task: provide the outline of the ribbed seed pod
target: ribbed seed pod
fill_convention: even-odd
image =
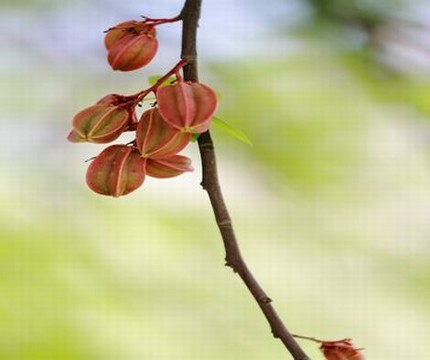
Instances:
[[[156,31],[154,26],[149,25],[133,20],[129,20],[131,21],[126,21],[118,24],[110,28],[106,33],[104,40],[104,45],[108,51],[115,43],[128,34],[133,34],[137,35],[145,33],[150,35],[154,37],[156,36]]]
[[[86,182],[90,189],[99,194],[117,197],[128,194],[142,185],[145,178],[145,160],[141,158],[140,154],[137,149],[124,145],[111,145],[105,149],[92,161],[87,170],[86,177]]]
[[[183,132],[194,133],[202,133],[209,129],[211,121],[217,107],[217,98],[215,92],[209,87],[200,83],[179,81],[175,84],[161,87],[156,91],[157,106],[162,117],[172,126]]]
[[[170,157],[176,154],[186,147],[191,138],[191,134],[183,133],[169,125],[160,115],[157,108],[152,108],[143,113],[139,121],[136,131],[136,145],[140,152],[142,157],[156,159]]]
[[[108,143],[119,137],[127,126],[129,114],[125,109],[114,105],[106,104],[95,104],[81,111],[75,115],[72,121],[73,130],[69,134],[67,138],[72,142],[83,142],[104,143]]]
[[[324,355],[326,360],[365,360],[363,353],[352,345],[351,339],[344,339],[337,341],[323,341],[320,348]]]
[[[114,70],[129,71],[137,69],[144,66],[150,62],[156,54],[158,47],[158,42],[156,38],[156,32],[154,27],[134,21],[129,21],[117,25],[108,31],[105,37],[105,46],[108,51],[108,62]]]
[[[146,166],[145,170],[147,175],[156,178],[169,178],[177,176],[185,172],[193,171],[194,170],[191,164],[191,160],[187,157],[180,155],[176,155],[168,158],[158,159],[152,159],[150,158],[146,160]]]
[[[127,121],[127,126],[126,130],[135,130],[137,125],[138,121],[135,110],[135,104],[131,103],[130,105],[124,106],[124,109],[128,111],[129,117]],[[119,105],[123,105],[124,103],[124,96],[123,96],[119,94],[108,94],[102,98],[96,103],[99,104],[109,104],[118,106]]]

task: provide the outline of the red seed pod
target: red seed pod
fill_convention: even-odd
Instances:
[[[124,37],[129,34],[137,35],[144,34],[148,34],[153,37],[156,37],[156,30],[154,26],[149,25],[133,20],[129,20],[131,21],[126,21],[116,25],[109,29],[106,33],[104,40],[104,44],[107,50],[108,50],[118,41]]]
[[[90,189],[99,194],[117,197],[128,194],[142,185],[145,178],[145,160],[141,158],[137,149],[124,145],[111,145],[105,149],[92,161],[87,170],[86,177],[86,182]]]
[[[135,33],[128,33],[117,40],[113,42],[108,51],[108,62],[114,70],[128,71],[135,70],[148,64],[154,57],[158,48],[158,42],[154,35],[147,33],[133,34]]]
[[[99,104],[109,104],[118,106],[124,104],[124,102],[128,102],[131,104],[123,107],[126,109],[129,115],[127,128],[126,130],[135,130],[137,125],[138,121],[135,111],[135,104],[128,99],[122,95],[118,94],[108,94],[102,98],[96,103]]]
[[[184,132],[193,133],[202,133],[209,129],[213,114],[215,113],[217,106],[217,98],[215,92],[208,86],[198,83],[180,81],[172,85],[165,86],[158,88],[156,95],[157,103],[161,116],[172,126]]]
[[[351,339],[342,339],[344,340],[332,341],[322,341],[320,348],[324,355],[327,360],[365,360],[364,356],[360,350],[356,348],[352,345]]]
[[[177,176],[185,172],[193,171],[194,170],[191,164],[191,160],[187,157],[180,155],[176,155],[168,158],[158,159],[152,159],[150,158],[146,159],[146,175],[156,178],[169,178]]]
[[[184,149],[191,139],[191,134],[183,133],[167,124],[159,113],[157,108],[152,108],[143,113],[139,121],[136,132],[136,143],[142,157],[156,159],[170,157]]]
[[[81,111],[75,115],[72,121],[73,130],[69,134],[67,138],[72,142],[80,142],[107,143],[113,141],[121,135],[127,126],[129,115],[126,110],[117,106],[106,104],[95,104]]]
[[[103,97],[97,101],[97,104],[120,105],[122,101],[120,100],[124,97],[122,95],[113,93],[112,94],[108,94]]]

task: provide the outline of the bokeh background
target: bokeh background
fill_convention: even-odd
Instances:
[[[232,1],[204,1],[199,34],[200,78],[218,90],[220,98],[219,117],[245,132],[254,144],[250,148],[215,126],[213,130],[223,187],[244,255],[289,328],[296,333],[329,340],[352,337],[356,345],[364,348],[368,359],[425,359],[429,355],[428,342],[430,334],[430,4],[425,0],[298,0]],[[266,322],[237,276],[223,266],[224,251],[205,192],[200,189],[200,165],[195,143],[184,152],[192,158],[196,171],[171,180],[147,180],[141,189],[119,200],[95,195],[84,184],[87,159],[97,154],[103,147],[90,144],[72,144],[65,141],[73,114],[110,92],[133,93],[147,86],[148,76],[165,73],[179,58],[180,24],[169,24],[159,27],[160,48],[157,57],[147,68],[131,73],[112,72],[106,63],[102,32],[116,23],[143,15],[166,18],[178,14],[183,1],[43,0],[1,1],[0,114],[1,127],[0,158],[0,358],[5,360],[288,359],[282,344],[272,338]],[[314,343],[302,342],[311,359],[323,359]]]

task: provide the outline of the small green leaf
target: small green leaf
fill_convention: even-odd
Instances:
[[[163,77],[159,75],[153,75],[148,78],[148,82],[149,82],[151,86],[153,85]],[[172,84],[171,83],[176,81],[176,77],[174,76],[172,76],[168,78],[160,85],[160,87],[164,86]]]
[[[213,116],[213,123],[219,126],[224,130],[230,135],[240,141],[250,146],[254,146],[253,145],[250,139],[240,130],[230,125],[226,122],[219,118],[215,116]]]
[[[196,142],[201,134],[192,134],[191,138],[191,142]]]

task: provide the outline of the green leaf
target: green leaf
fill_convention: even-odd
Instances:
[[[219,126],[224,130],[230,135],[240,141],[250,146],[254,146],[253,145],[250,139],[240,130],[230,125],[226,122],[219,118],[215,116],[213,118],[213,123]]]
[[[198,139],[201,134],[192,134],[191,138],[191,142],[197,142]]]
[[[158,82],[162,77],[161,75],[153,75],[148,78],[148,82],[149,82],[151,86]],[[174,76],[172,76],[168,78],[160,85],[160,87],[164,86],[169,85],[173,82],[176,81],[176,77]]]

